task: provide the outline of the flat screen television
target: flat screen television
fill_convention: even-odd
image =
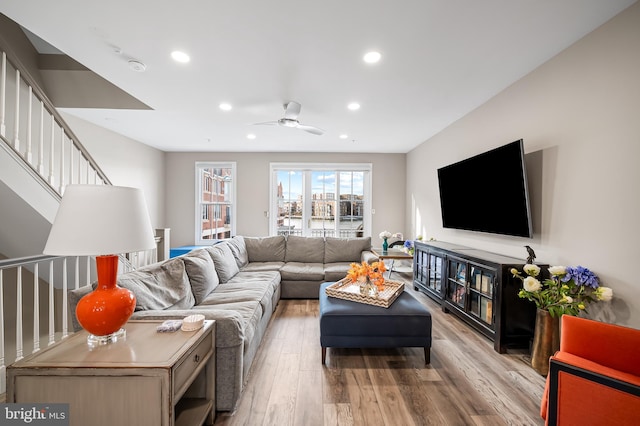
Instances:
[[[532,229],[523,145],[523,140],[518,140],[464,160],[438,169],[438,177],[443,227],[489,233],[532,238]]]

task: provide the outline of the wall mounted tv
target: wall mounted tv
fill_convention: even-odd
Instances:
[[[532,238],[531,218],[522,139],[455,163],[438,169],[438,176],[443,227],[498,234]]]

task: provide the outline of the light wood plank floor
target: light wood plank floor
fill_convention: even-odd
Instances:
[[[432,334],[431,365],[424,366],[423,348],[377,349],[327,349],[327,365],[322,366],[319,339],[318,300],[281,300],[256,357],[237,410],[233,413],[218,413],[215,425],[427,425],[543,425],[538,413],[545,380],[528,366],[529,357],[522,351],[511,351],[507,354],[497,354],[490,341],[472,330],[452,315],[443,313],[437,305],[426,296],[413,290],[410,276],[404,275],[405,287],[430,309],[432,316]]]

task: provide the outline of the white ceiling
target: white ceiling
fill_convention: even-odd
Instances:
[[[0,12],[149,106],[154,110],[64,109],[76,116],[165,151],[407,152],[481,104],[630,5],[636,0],[326,0],[319,1],[289,0],[185,0],[177,3],[154,0],[116,0],[97,2],[82,0],[24,0],[0,2]],[[327,130],[322,137],[294,129],[251,125],[283,117],[283,104],[292,99],[302,104],[300,122]],[[179,64],[170,59],[170,52],[179,48],[192,56],[190,64]],[[362,56],[371,49],[382,52],[382,60],[374,66],[363,63]],[[126,64],[132,58],[147,64],[145,73],[133,72]],[[352,100],[361,103],[361,110],[353,112],[345,107]],[[217,107],[222,102],[232,103],[233,109],[226,113]],[[256,140],[247,140],[246,134],[255,133]],[[349,135],[345,141],[338,137],[343,132]]]

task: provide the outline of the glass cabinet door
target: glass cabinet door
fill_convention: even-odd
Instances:
[[[428,280],[428,287],[438,293],[441,293],[442,287],[443,258],[439,256],[431,254],[429,257]]]
[[[423,285],[423,286],[427,286],[428,265],[427,266],[428,258],[428,253],[419,249],[415,250],[414,257],[414,280]]]
[[[454,260],[449,260],[448,265],[448,270],[446,294],[446,298],[450,301],[458,305],[464,310],[466,293],[466,271],[467,263]]]
[[[476,317],[488,325],[493,326],[493,293],[496,271],[474,265],[470,265],[469,294],[469,313]]]

